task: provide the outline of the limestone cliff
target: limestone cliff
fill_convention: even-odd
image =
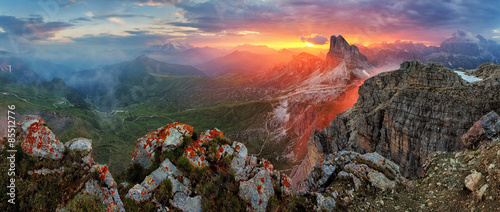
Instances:
[[[484,65],[475,70],[467,73],[479,75],[487,70],[491,74],[487,76],[482,75],[483,79],[477,82],[469,82],[463,79],[455,72],[435,63],[424,64],[414,61],[401,63],[401,68],[394,71],[382,73],[365,81],[359,89],[359,97],[357,103],[351,108],[338,115],[325,130],[314,132],[312,144],[320,146],[323,153],[331,153],[343,150],[351,150],[362,153],[377,152],[397,163],[401,166],[401,173],[408,177],[416,177],[423,174],[423,165],[430,154],[436,151],[444,151],[448,152],[461,150],[465,148],[460,138],[473,124],[477,120],[492,110],[500,112],[500,67],[496,65]]]

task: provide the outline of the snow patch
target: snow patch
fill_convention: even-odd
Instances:
[[[464,80],[470,83],[481,81],[484,79],[482,79],[474,76],[466,75],[465,72],[459,71],[453,71],[456,73]]]

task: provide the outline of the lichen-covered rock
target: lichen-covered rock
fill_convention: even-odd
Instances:
[[[274,191],[272,182],[271,177],[268,170],[265,169],[260,171],[251,179],[247,181],[241,181],[239,189],[239,197],[248,203],[248,208],[252,211],[266,211],[267,204],[270,198],[274,195]]]
[[[50,174],[56,174],[54,173],[60,174],[64,172],[64,167],[62,167],[58,169],[50,169],[44,168],[32,171],[28,171],[28,175],[45,175],[43,176]]]
[[[186,148],[184,153],[185,155],[188,159],[194,166],[201,167],[209,166],[209,164],[207,160],[206,159],[205,152],[206,154],[206,148],[201,146],[205,143],[209,142],[216,137],[220,137],[222,138],[224,137],[223,133],[218,129],[216,128],[212,130],[207,130],[201,134],[198,140],[192,142],[191,145]]]
[[[82,138],[76,138],[69,141],[64,144],[65,148],[67,148],[72,151],[75,150],[82,151],[82,157],[83,155],[82,161],[90,166],[92,166],[94,162],[92,156],[92,142],[90,139]]]
[[[462,136],[461,140],[464,145],[468,148],[473,148],[487,141],[497,136],[499,136],[500,132],[500,118],[496,112],[491,111],[476,122],[474,124],[467,132],[467,133]]]
[[[292,179],[285,174],[283,173],[278,173],[278,175],[279,179],[278,179],[282,195],[289,196],[293,194],[292,181]]]
[[[237,142],[233,142],[232,148],[234,149],[234,155],[233,159],[231,163],[231,167],[235,170],[235,180],[237,181],[248,180],[250,177],[250,175],[254,174],[258,171],[255,169],[257,166],[257,158],[253,156],[248,156],[248,151],[245,145],[241,143]]]
[[[174,207],[185,212],[200,212],[202,211],[201,206],[201,201],[202,197],[199,195],[194,197],[190,197],[185,194],[186,193],[179,192],[174,195],[174,196],[172,200],[170,200],[170,204]]]
[[[101,184],[97,182],[97,180],[92,179],[85,183],[85,187],[84,192],[86,192],[98,196],[101,200],[107,207],[107,211],[121,211],[119,212],[125,211],[124,207],[117,190],[117,185],[106,165],[100,165],[98,164],[93,166],[90,170],[90,172],[98,172],[99,176],[99,180],[103,182],[105,186],[101,186]]]
[[[330,197],[326,197],[324,196],[320,193],[314,193],[316,194],[317,204],[316,210],[319,211],[326,211],[330,212],[335,210],[336,204],[336,202],[334,198]]]
[[[46,157],[54,159],[61,159],[63,156],[64,146],[50,129],[46,125],[44,121],[38,116],[26,116],[20,123],[20,129],[22,142],[21,144],[24,152],[30,156]]]
[[[360,153],[346,151],[343,151],[328,155],[323,159],[318,162],[309,175],[302,183],[298,193],[317,192],[323,192],[333,180],[352,180],[355,191],[358,191],[369,183],[376,188],[383,191],[395,188],[398,179],[403,179],[399,171],[399,166],[376,153],[358,154]]]
[[[186,185],[180,182],[183,178],[182,173],[168,160],[170,159],[165,159],[156,170],[149,175],[145,177],[144,181],[140,184],[135,185],[132,189],[130,189],[126,196],[131,198],[138,202],[151,199],[152,193],[164,180],[169,179],[172,184],[172,193],[181,192],[187,195],[191,195],[192,191],[189,187],[191,185]]]
[[[131,164],[135,162],[141,164],[144,168],[149,168],[154,160],[155,150],[160,147],[162,148],[162,152],[172,149],[179,146],[182,142],[182,136],[191,136],[193,132],[192,126],[182,124],[175,122],[176,123],[169,124],[152,132],[137,140],[137,142],[134,155],[132,159]]]
[[[234,152],[233,148],[227,144],[223,144],[225,145],[219,145],[217,148],[216,155],[216,159],[219,160],[229,155],[232,155]]]
[[[152,193],[148,192],[146,188],[145,188],[140,184],[136,184],[135,186],[130,189],[129,190],[126,196],[127,197],[132,199],[136,201],[136,202],[140,202],[151,199]]]
[[[118,212],[123,212],[125,211],[124,206],[120,198],[117,190],[116,187],[103,187],[95,180],[91,179],[86,183],[83,192],[98,196],[101,200],[104,205],[106,205],[106,210],[115,212],[120,211]]]

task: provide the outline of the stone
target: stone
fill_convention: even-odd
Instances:
[[[123,212],[125,211],[123,203],[120,198],[116,185],[116,183],[107,169],[101,168],[106,166],[95,165],[91,171],[97,171],[101,172],[101,176],[100,180],[104,182],[105,186],[101,186],[101,184],[96,180],[92,179],[85,183],[85,187],[83,191],[84,192],[98,196],[101,200],[107,207],[107,211],[118,211]]]
[[[477,190],[479,185],[478,185],[480,181],[482,178],[482,173],[474,171],[472,173],[467,176],[466,175],[465,181],[465,185],[468,190],[473,191],[473,192]]]
[[[240,182],[239,191],[239,197],[243,200],[248,203],[248,209],[252,211],[266,211],[268,201],[274,194],[274,190],[271,178],[269,174],[269,171],[264,169],[258,172],[251,180],[245,181]]]
[[[395,182],[390,180],[383,174],[379,172],[372,169],[369,169],[368,174],[368,176],[367,174],[369,180],[372,184],[375,187],[383,191],[385,191],[389,189],[394,189],[396,185],[396,183]]]
[[[191,136],[193,132],[193,128],[194,127],[176,122],[175,123],[169,124],[154,131],[149,133],[141,138],[137,139],[134,155],[131,161],[131,164],[138,163],[145,168],[149,168],[154,161],[155,149],[162,147],[162,152],[173,149],[181,144],[183,136]]]
[[[209,142],[215,138],[216,137],[224,138],[224,137],[223,133],[218,129],[216,128],[212,130],[207,130],[202,133],[199,137],[198,140],[192,142],[191,145],[186,148],[184,154],[193,165],[197,167],[202,167],[209,166],[209,164],[207,160],[206,159],[205,152],[206,154],[206,148],[201,146],[205,143]]]
[[[201,201],[202,197],[199,195],[192,197],[187,196],[185,193],[180,192],[175,194],[172,200],[170,200],[170,204],[174,207],[182,211],[187,212],[200,212],[202,211],[201,206]]]
[[[488,187],[488,184],[484,184],[478,191],[476,195],[478,201],[481,201],[482,200],[485,193]]]
[[[28,171],[28,174],[31,175],[42,175],[44,176],[50,174],[56,174],[54,173],[60,174],[64,172],[64,167],[62,167],[58,169],[50,169],[44,168],[32,171]]]
[[[172,185],[172,194],[179,192],[185,193],[187,196],[192,194],[191,188],[190,190],[188,181],[182,181],[187,183],[187,185],[179,181],[183,179],[182,173],[166,158],[160,165],[160,166],[149,175],[145,177],[145,178],[141,184],[136,184],[133,188],[129,190],[126,196],[131,198],[138,202],[150,199],[153,191],[159,187],[163,181],[167,179],[171,181]]]
[[[474,124],[461,138],[462,143],[468,148],[473,148],[479,146],[477,145],[488,143],[491,139],[499,135],[500,129],[500,117],[493,110],[476,122]]]
[[[92,140],[91,140],[84,138],[76,138],[69,141],[64,144],[65,148],[70,148],[68,149],[72,151],[75,150],[82,151],[82,155],[80,156],[83,156],[82,161],[86,164],[90,166],[94,165],[94,161],[92,157]]]
[[[326,197],[324,196],[320,193],[314,193],[316,194],[317,202],[317,211],[329,211],[327,212],[335,211],[336,205],[336,201],[331,197]]]
[[[50,129],[46,125],[44,121],[38,116],[28,116],[21,120],[20,124],[20,137],[22,140],[21,145],[24,152],[30,156],[46,157],[53,159],[61,159],[63,156],[64,146]]]

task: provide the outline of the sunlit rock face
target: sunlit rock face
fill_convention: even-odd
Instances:
[[[464,149],[464,145],[461,141],[461,136],[480,118],[492,110],[498,111],[500,107],[500,69],[490,71],[491,75],[478,82],[468,82],[456,73],[438,64],[433,63],[426,65],[414,61],[402,63],[400,70],[382,73],[365,81],[359,89],[359,98],[354,107],[340,114],[323,130],[314,134],[312,143],[320,147],[321,151],[327,154],[343,150],[352,150],[363,153],[368,152],[376,152],[398,163],[401,167],[401,172],[406,176],[415,177],[424,173],[422,167],[430,153],[437,151],[456,151]],[[472,75],[484,72],[480,69],[466,72]]]

